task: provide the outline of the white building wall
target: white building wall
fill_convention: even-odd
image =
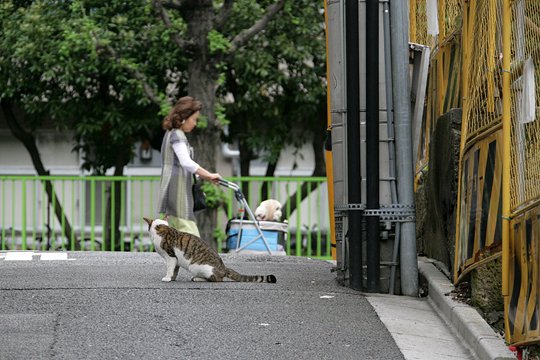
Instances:
[[[51,171],[51,175],[72,175],[80,173],[79,166],[79,158],[77,153],[72,151],[74,145],[71,134],[63,132],[62,133],[51,130],[43,130],[36,133],[36,143],[44,165],[47,170]],[[0,175],[35,175],[36,173],[30,156],[28,152],[21,142],[12,135],[8,129],[0,129]]]

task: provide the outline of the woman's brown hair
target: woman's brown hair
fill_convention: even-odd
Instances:
[[[168,115],[167,115],[163,121],[162,126],[164,130],[170,130],[176,128],[180,128],[183,122],[189,118],[193,114],[202,109],[202,103],[189,96],[186,96],[179,99]]]

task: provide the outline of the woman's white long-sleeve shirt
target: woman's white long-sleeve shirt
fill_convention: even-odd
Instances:
[[[172,144],[173,149],[177,157],[182,168],[193,174],[200,168],[200,165],[193,161],[189,154],[186,142],[180,141],[181,142],[176,142]]]

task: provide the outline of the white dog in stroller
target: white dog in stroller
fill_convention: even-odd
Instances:
[[[262,221],[277,221],[277,222],[281,221],[282,213],[282,206],[280,202],[274,199],[267,199],[269,200],[262,201],[255,211],[255,216],[257,220]]]

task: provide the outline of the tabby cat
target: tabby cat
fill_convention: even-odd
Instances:
[[[225,266],[221,258],[217,252],[195,235],[179,231],[169,226],[166,220],[142,218],[148,223],[150,232],[156,251],[165,259],[167,270],[166,276],[161,279],[165,282],[174,281],[178,275],[179,266],[191,272],[193,276],[192,281],[202,281],[221,282],[225,277],[240,282],[259,282],[276,283],[276,277],[272,275],[258,276],[260,275],[243,275]]]

